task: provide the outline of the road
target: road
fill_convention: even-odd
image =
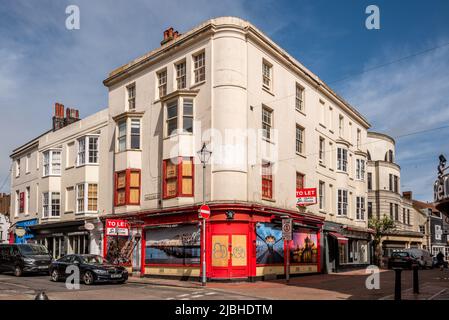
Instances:
[[[33,299],[38,292],[45,291],[51,300],[100,300],[104,299],[121,300],[267,300],[271,299],[316,300],[347,300],[351,299],[362,300],[393,300],[394,286],[394,272],[390,270],[382,270],[379,274],[379,289],[367,289],[366,281],[369,274],[363,269],[354,271],[329,274],[309,275],[291,278],[290,283],[286,284],[285,280],[272,280],[253,282],[227,283],[209,282],[206,287],[201,287],[198,282],[142,278],[134,278],[124,285],[112,284],[97,284],[92,286],[80,285],[79,290],[71,290],[67,289],[64,282],[55,283],[50,281],[48,276],[37,276],[29,275],[18,278],[8,274],[0,274],[0,300],[10,299],[19,300],[26,300]],[[432,270],[420,270],[419,274],[420,284],[420,295],[413,294],[412,285],[412,272],[408,270],[402,272],[402,297],[406,300],[419,300],[424,299],[449,300],[449,269],[442,272],[436,268]]]
[[[27,300],[34,299],[37,293],[44,291],[51,300],[120,300],[227,300],[253,300],[258,298],[243,294],[227,293],[220,290],[215,290],[208,288],[189,288],[165,285],[157,285],[142,283],[110,284],[97,284],[90,286],[80,284],[79,290],[68,290],[63,282],[53,282],[49,280],[49,276],[35,275],[27,275],[19,278],[8,274],[0,274],[0,300]]]

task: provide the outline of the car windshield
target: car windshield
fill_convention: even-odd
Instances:
[[[81,256],[83,263],[88,264],[104,264],[108,263],[108,261],[102,257],[97,255],[87,255],[85,256]]]
[[[408,256],[410,255],[406,252],[394,252],[393,254],[392,252],[392,257],[395,258],[409,257]]]
[[[37,245],[29,244],[27,245],[20,245],[18,246],[21,253],[26,256],[27,255],[48,255],[48,251],[46,247],[42,245]]]

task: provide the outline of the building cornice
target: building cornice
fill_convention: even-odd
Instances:
[[[369,131],[368,130],[367,136],[370,138],[374,138],[384,140],[390,142],[394,145],[395,145],[395,139],[390,136],[386,134],[377,132]]]
[[[145,112],[132,111],[128,111],[121,113],[111,118],[116,122],[123,119],[135,117],[135,118],[139,118],[143,117],[143,116]]]
[[[367,119],[334,91],[317,76],[300,63],[250,23],[239,18],[231,17],[219,17],[221,18],[211,19],[175,39],[148,53],[112,71],[109,75],[103,82],[105,86],[109,87],[131,75],[134,74],[164,58],[166,53],[200,41],[207,37],[211,36],[221,29],[227,30],[232,29],[246,32],[247,38],[256,42],[263,47],[268,50],[285,66],[301,77],[328,98],[338,105],[345,111],[355,119],[359,121],[362,126],[367,129],[371,126]]]

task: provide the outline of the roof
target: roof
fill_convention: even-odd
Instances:
[[[323,81],[317,76],[279,46],[271,40],[271,39],[249,22],[237,17],[219,17],[205,21],[196,27],[159,47],[117,68],[109,73],[108,77],[103,82],[105,86],[109,86],[113,84],[115,80],[125,77],[132,73],[136,72],[147,65],[152,63],[169,51],[178,47],[189,40],[211,29],[215,29],[218,27],[232,27],[240,29],[251,34],[255,35],[257,39],[262,41],[266,44],[279,55],[286,60],[286,64],[295,68],[304,74],[305,78],[314,83],[314,86],[323,88],[335,98],[339,102],[349,109],[355,116],[359,118],[365,128],[369,128],[371,126],[367,119],[345,100],[335,92]]]

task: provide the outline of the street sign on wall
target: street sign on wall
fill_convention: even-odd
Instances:
[[[301,206],[305,206],[312,205],[317,203],[317,189],[315,188],[305,188],[301,189],[296,189],[296,191],[297,205]]]
[[[129,234],[129,228],[130,230],[129,224],[127,220],[111,219],[107,219],[106,222],[106,235],[119,236],[128,236]]]
[[[282,219],[282,234],[283,240],[292,240],[292,219],[288,219],[290,218],[286,219]]]

